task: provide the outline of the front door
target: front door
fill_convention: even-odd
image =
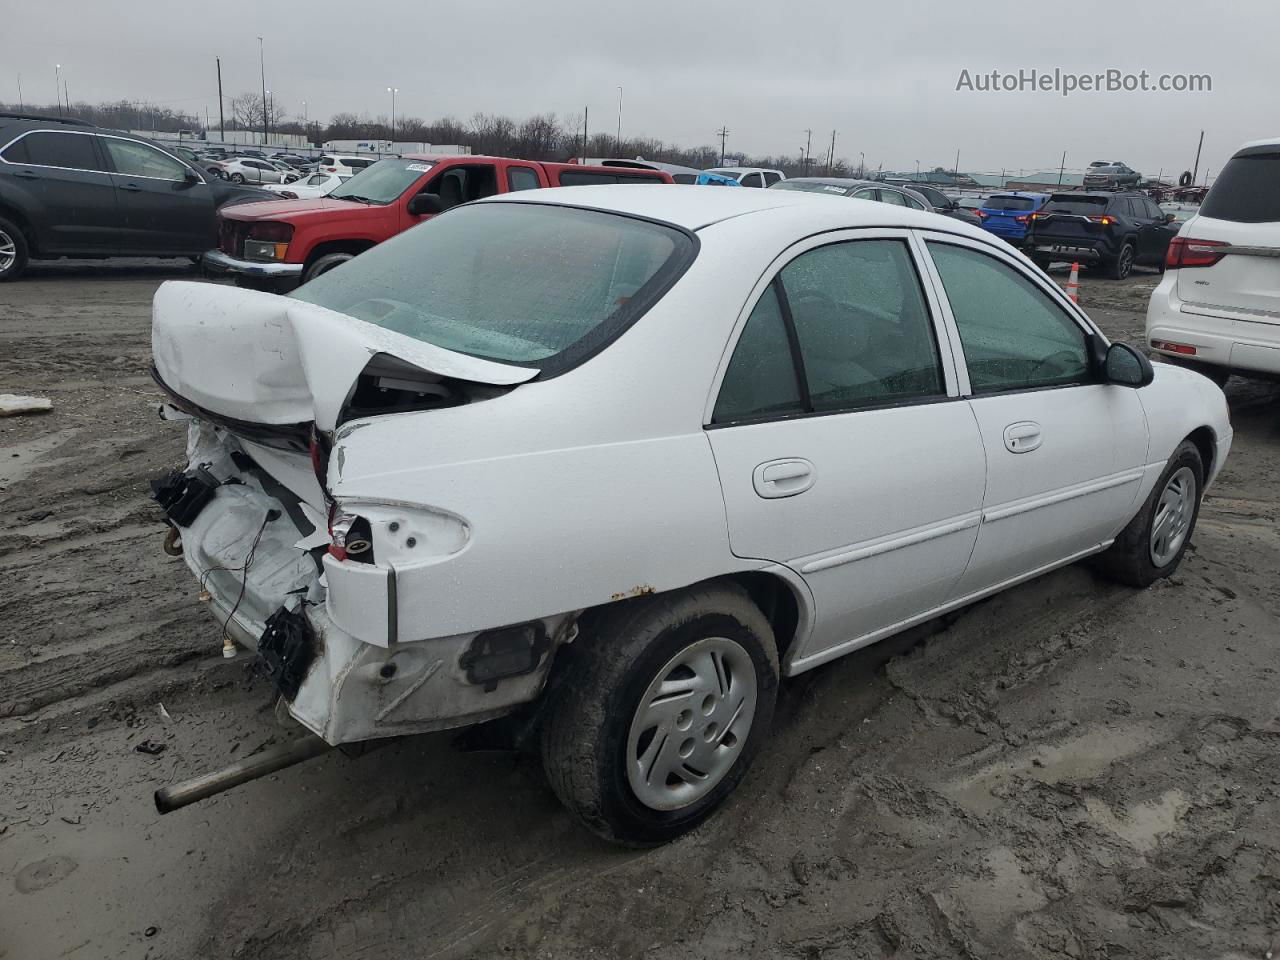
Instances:
[[[731,546],[736,555],[788,565],[807,581],[815,600],[817,626],[791,666],[810,666],[872,640],[944,602],[960,576],[976,539],[984,482],[982,443],[969,405],[958,395],[949,349],[940,349],[930,294],[920,280],[913,242],[905,231],[878,231],[830,233],[793,248],[762,282],[724,372],[707,429],[726,502]]]
[[[981,434],[987,465],[987,482],[977,546],[954,597],[969,596],[1083,554],[1115,536],[1133,514],[1147,453],[1147,430],[1144,412],[1135,389],[1098,382],[1091,332],[1056,292],[1044,285],[1012,254],[1006,259],[961,239],[934,237],[926,242],[958,336],[971,408]]]
[[[42,213],[35,221],[37,248],[41,254],[83,255],[117,252],[122,236],[118,218],[116,192],[92,133],[73,131],[33,131],[5,146],[2,156],[6,180],[11,178],[15,191],[29,193]]]
[[[108,157],[127,233],[129,250],[158,255],[189,255],[201,253],[216,244],[214,205],[210,186],[202,180],[195,182],[186,179],[190,168],[175,158],[147,144],[105,134],[99,138]]]

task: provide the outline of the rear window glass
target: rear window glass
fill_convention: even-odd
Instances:
[[[83,170],[101,170],[102,166],[94,146],[94,136],[76,133],[42,132],[30,133],[5,149],[4,158],[10,162]]]
[[[566,171],[559,173],[559,185],[564,186],[609,184],[645,182],[651,183],[664,182],[660,176],[642,173],[610,173],[586,171]]]
[[[996,196],[988,199],[984,205],[985,210],[1022,211],[1034,209],[1035,204],[1032,199],[1020,197],[1004,197]]]
[[[1103,212],[1112,198],[1108,197],[1070,196],[1054,196],[1048,201],[1043,209],[1047,212],[1056,212],[1089,215],[1094,215]]]
[[[1201,206],[1200,215],[1212,218],[1251,223],[1280,221],[1280,151],[1234,156],[1222,170]]]
[[[656,301],[692,259],[696,242],[676,228],[613,214],[535,203],[491,202],[458,208],[397,236],[301,287],[293,296],[436,346],[498,361],[538,365],[545,373],[571,366],[600,349]]]

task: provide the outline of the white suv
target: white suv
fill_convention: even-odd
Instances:
[[[1146,323],[1146,339],[1157,353],[1196,369],[1222,385],[1232,373],[1280,377],[1280,137],[1244,144],[1224,167],[1197,214],[1188,220],[1168,248],[1165,276],[1150,297]]]
[[[367,156],[339,154],[324,154],[319,159],[318,172],[334,174],[349,178],[375,162],[379,158],[375,156]]]

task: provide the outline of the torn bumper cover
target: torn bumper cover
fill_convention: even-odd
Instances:
[[[156,483],[156,497],[181,534],[183,558],[197,578],[214,618],[237,645],[260,653],[264,672],[273,680],[298,722],[331,744],[454,728],[497,717],[534,698],[541,691],[555,647],[571,630],[572,616],[564,615],[506,628],[432,639],[405,637],[399,626],[395,568],[339,560],[326,553],[329,541],[326,523],[317,512],[258,466],[254,455],[268,457],[268,452],[198,420],[191,422],[188,448],[193,469]]]

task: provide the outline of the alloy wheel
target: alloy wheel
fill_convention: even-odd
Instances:
[[[638,800],[652,810],[671,811],[693,804],[711,792],[731,769],[747,741],[757,702],[757,676],[751,657],[739,643],[721,636],[698,640],[675,655],[658,672],[641,697],[631,722],[626,747],[626,767],[629,784]]]
[[[0,230],[0,275],[12,268],[17,259],[17,245],[15,239],[4,230]]]

